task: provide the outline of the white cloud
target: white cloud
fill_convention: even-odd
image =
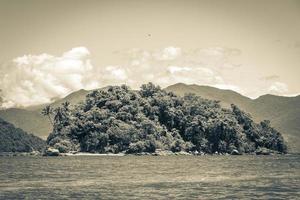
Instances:
[[[223,79],[216,75],[214,71],[208,68],[202,67],[197,66],[199,65],[179,66],[173,66],[173,65],[167,67],[167,71],[162,71],[161,75],[160,76],[159,75],[157,80],[153,81],[163,86],[168,86],[168,85],[180,82],[190,84],[202,84],[206,85],[210,84],[210,85],[223,82]]]
[[[167,47],[162,50],[160,50],[156,52],[153,53],[153,55],[156,59],[161,60],[173,60],[177,58],[181,55],[182,51],[181,53],[181,48],[175,47],[169,46],[171,47]]]
[[[66,52],[62,56],[56,57],[48,54],[34,55],[26,55],[13,59],[9,66],[1,69],[0,78],[0,86],[3,92],[3,107],[22,106],[29,106],[44,103],[49,103],[55,97],[62,97],[71,92],[83,88],[88,88],[90,83],[92,83],[89,78],[93,76],[93,66],[91,65],[89,57],[90,53],[85,47],[78,47]]]
[[[106,77],[106,78],[119,80],[126,80],[127,78],[127,76],[125,70],[118,66],[108,66],[104,69],[106,70],[105,75],[110,77]]]
[[[136,48],[128,51],[126,55],[128,65],[122,65],[122,69],[125,69],[127,77],[126,83],[130,83],[132,87],[137,88],[142,84],[150,81],[159,84],[163,87],[180,82],[191,84],[209,85],[224,84],[224,79],[221,73],[220,63],[222,67],[225,61],[230,64],[226,56],[233,55],[232,51],[238,51],[226,48],[216,47],[205,49],[200,49],[189,51],[185,51],[178,47],[166,47],[166,48],[155,50],[145,50]]]
[[[208,85],[222,89],[230,89],[244,94],[252,90],[253,96],[268,93],[283,95],[287,94],[288,90],[287,85],[281,82],[268,82],[251,80],[246,82],[241,79],[242,83],[249,83],[249,88],[245,84],[241,90],[241,82],[238,82],[240,78],[231,74],[239,63],[235,63],[229,58],[241,54],[240,50],[230,48],[214,47],[185,51],[178,47],[170,47],[154,50],[147,50],[135,48],[123,53],[126,59],[121,62],[114,65],[102,66],[95,67],[91,64],[90,53],[87,48],[83,47],[74,48],[69,51],[65,52],[60,56],[55,56],[44,53],[40,55],[25,55],[14,59],[9,66],[4,66],[0,67],[0,90],[2,90],[2,107],[9,107],[28,106],[51,102],[55,97],[62,97],[74,91],[81,89],[92,89],[102,87],[109,85],[119,85],[125,83],[135,89],[139,88],[141,84],[152,82],[163,87],[180,82],[190,84]]]
[[[65,52],[63,55],[64,58],[76,59],[79,60],[77,59],[82,59],[89,56],[90,54],[90,53],[86,47],[76,47],[78,48],[74,48],[69,51]]]
[[[14,59],[9,67],[2,68],[0,72],[0,87],[3,91],[2,94],[4,103],[1,105],[5,107],[20,106],[29,106],[44,103],[49,103],[53,98],[62,97],[71,92],[78,90],[82,88],[89,89],[110,85],[115,85],[125,83],[136,89],[142,84],[148,82],[153,82],[163,87],[180,82],[191,84],[210,85],[225,84],[224,78],[215,66],[223,62],[231,51],[220,47],[204,49],[200,49],[190,52],[184,52],[181,48],[172,46],[155,50],[145,50],[136,48],[128,51],[126,55],[128,61],[114,65],[94,67],[91,63],[90,58],[90,53],[86,47],[77,47],[65,52],[60,56],[55,56],[47,54],[35,55],[25,55]]]
[[[281,95],[283,95],[287,93],[288,92],[288,88],[287,84],[280,82],[275,82],[269,87],[268,91],[270,94]]]
[[[244,93],[243,92],[240,87],[239,87],[235,85],[227,84],[217,84],[212,86],[214,86],[214,87],[224,90],[232,90],[240,93]]]
[[[173,74],[180,72],[186,71],[190,71],[193,70],[189,67],[182,67],[174,66],[170,66],[167,68],[170,73]]]

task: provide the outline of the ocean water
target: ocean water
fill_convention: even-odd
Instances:
[[[292,155],[260,156],[155,156],[130,156],[118,157],[100,156],[52,157],[0,157],[0,199],[300,199],[300,155]]]

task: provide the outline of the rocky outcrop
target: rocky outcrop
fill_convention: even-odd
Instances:
[[[255,155],[270,155],[274,153],[275,152],[271,150],[266,148],[261,148],[257,149],[255,153],[257,154]]]
[[[241,155],[241,154],[238,150],[234,149],[231,153],[231,155]]]
[[[46,156],[59,156],[60,154],[59,150],[57,149],[55,149],[50,147],[45,150],[43,155]]]

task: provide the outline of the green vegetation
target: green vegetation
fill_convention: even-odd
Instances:
[[[33,135],[29,134],[28,134],[21,129],[17,128],[16,128],[11,124],[5,121],[0,118],[0,152],[26,152],[37,151],[41,151],[45,148],[46,144],[43,140]]]
[[[300,95],[293,97],[278,96],[267,94],[260,97],[256,99],[251,99],[247,97],[241,95],[231,90],[222,90],[208,86],[190,85],[179,83],[170,86],[165,89],[168,91],[172,91],[177,95],[182,96],[186,93],[193,93],[204,98],[216,100],[219,100],[222,107],[229,108],[232,103],[236,105],[245,112],[250,113],[252,117],[255,122],[259,122],[265,119],[270,120],[271,126],[275,128],[281,133],[285,140],[289,150],[289,152],[293,152],[298,153],[300,152],[300,110]]]
[[[149,82],[148,84],[142,85],[140,91],[130,90],[126,85],[110,87],[100,90],[93,91],[87,95],[84,103],[79,104],[72,106],[68,103],[64,103],[62,107],[58,107],[52,112],[53,124],[53,130],[47,140],[48,145],[57,149],[61,152],[77,151],[106,153],[109,152],[114,153],[125,152],[130,153],[149,152],[153,152],[157,149],[170,150],[174,152],[183,151],[195,151],[209,153],[219,152],[220,153],[230,153],[234,151],[241,153],[250,153],[262,148],[273,150],[285,153],[287,149],[281,134],[271,127],[268,121],[264,121],[259,124],[253,122],[249,114],[245,113],[236,106],[232,104],[230,109],[225,109],[221,107],[218,101],[204,99],[200,97],[190,94],[180,97],[171,92],[163,90]],[[48,115],[48,112],[43,113]]]

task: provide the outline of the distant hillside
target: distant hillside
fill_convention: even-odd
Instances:
[[[256,122],[266,119],[270,120],[272,126],[281,132],[288,143],[290,150],[295,152],[300,152],[300,96],[294,97],[286,97],[271,95],[264,95],[254,100],[247,97],[243,96],[236,92],[229,90],[223,90],[207,86],[190,85],[179,83],[178,84],[172,85],[166,88],[167,91],[171,91],[178,95],[183,95],[186,93],[193,93],[199,96],[209,99],[213,99],[221,101],[221,105],[228,107],[231,103],[235,104],[245,111],[251,114]]]
[[[8,109],[4,110],[0,110],[0,117],[13,124],[17,127],[19,127],[26,131],[26,132],[33,133],[38,136],[44,139],[46,139],[49,134],[52,130],[51,125],[46,117],[41,114],[41,110],[47,105],[38,105],[40,106],[29,107],[25,109],[13,108]],[[68,95],[64,98],[58,100],[50,104],[52,107],[56,107],[60,106],[62,102],[68,101],[72,104],[76,104],[84,100],[86,95],[90,92],[86,90],[79,90]]]
[[[80,102],[84,101],[86,96],[86,95],[91,91],[82,89],[80,90],[79,90],[70,94],[63,98],[57,100],[50,104],[52,107],[56,107],[61,106],[62,103],[66,101],[70,102],[72,104],[78,104]],[[42,105],[34,106],[26,108],[26,110],[34,110],[32,111],[42,110],[46,105],[50,105],[48,104],[44,104]]]
[[[230,107],[230,104],[234,103],[240,106],[248,105],[252,101],[251,99],[231,90],[223,90],[216,88],[208,86],[204,86],[194,85],[196,84],[189,85],[181,83],[178,83],[165,88],[165,90],[174,92],[176,94],[182,96],[187,93],[193,93],[204,98],[213,100],[217,100],[222,101],[219,103],[225,107]]]
[[[241,106],[241,108],[252,114],[253,118],[257,120],[267,119],[271,121],[271,125],[273,126],[283,134],[289,145],[291,149],[296,151],[300,153],[300,96],[292,97],[286,97],[270,95],[264,95],[254,100],[246,107]]]
[[[21,129],[17,128],[13,125],[5,121],[0,118],[0,152],[30,152],[34,150],[36,150],[41,151],[44,147],[45,149],[46,142],[41,139],[31,134],[29,134],[25,132]]]
[[[51,130],[50,124],[47,118],[48,117],[42,116],[40,110],[29,110],[14,108],[9,108],[11,109],[4,110],[0,110],[0,117],[9,122],[29,133],[32,133],[44,139],[46,139],[49,134]]]

